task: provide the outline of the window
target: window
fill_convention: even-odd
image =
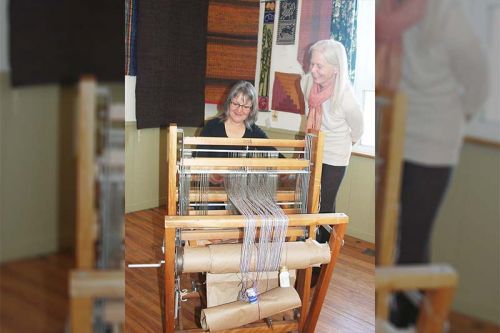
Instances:
[[[353,151],[369,154],[375,156],[375,35],[375,0],[358,0],[357,35],[357,41],[356,45],[357,51],[354,88],[358,100],[361,105],[364,118],[364,133],[359,143],[354,147]]]

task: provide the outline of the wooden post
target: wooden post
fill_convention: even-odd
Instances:
[[[177,146],[177,126],[174,124],[170,124],[168,131],[167,154],[167,207],[167,213],[169,216],[173,216],[177,214],[176,207],[176,178]]]
[[[437,333],[444,332],[444,325],[448,316],[455,289],[454,287],[449,287],[426,291],[425,296],[423,299],[423,303],[420,308],[419,317],[417,323],[417,331],[422,332]]]
[[[165,303],[164,307],[165,315],[165,333],[173,333],[175,329],[175,229],[167,226],[168,222],[165,225],[165,262],[164,266],[165,282]],[[167,213],[170,217],[177,215],[176,194],[177,168],[176,169],[177,157],[177,125],[171,124],[168,129],[167,158]]]
[[[394,263],[394,254],[396,239],[401,177],[401,173],[403,156],[406,107],[406,100],[402,94],[397,93],[393,96],[388,97],[390,105],[384,107],[380,110],[382,121],[379,136],[379,150],[377,153],[383,166],[377,169],[377,174],[379,181],[376,198],[376,223],[377,229],[376,238],[377,249],[376,260],[378,266],[391,265]]]
[[[344,237],[345,231],[347,227],[347,223],[346,223],[335,226],[335,232],[331,232],[329,243],[331,251],[331,259],[329,264],[322,265],[320,274],[311,304],[311,307],[308,314],[306,322],[302,331],[313,333],[315,329],[324,300],[326,296],[337,258],[338,258]]]
[[[311,171],[309,185],[307,208],[307,212],[310,214],[316,214],[319,210],[319,198],[321,187],[321,179],[323,154],[324,136],[323,132],[315,132],[316,138],[313,140],[311,150]],[[302,304],[299,321],[299,332],[302,332],[308,315],[310,298],[312,272],[312,268],[310,267],[298,273],[298,283],[297,283],[299,295],[301,296]],[[315,237],[317,226],[309,226],[308,229],[309,235],[309,239],[314,239]]]
[[[314,141],[313,139],[312,153],[311,160],[312,164],[310,180],[309,186],[308,201],[308,213],[317,213],[319,210],[319,196],[321,188],[322,162],[323,158],[324,136],[323,132],[318,132],[314,134],[318,135]]]
[[[94,188],[95,138],[96,96],[97,85],[95,81],[92,77],[83,77],[79,84],[77,111],[78,123],[77,134],[78,132],[77,175],[77,188],[76,245],[76,267],[82,269],[89,269],[94,267],[95,261],[95,253],[94,249],[95,235],[95,226],[96,222],[95,218],[94,199],[95,201]]]
[[[377,96],[385,96],[389,104],[378,111],[381,122],[378,132],[378,146],[377,157],[382,166],[377,167],[377,173],[378,181],[376,195],[376,242],[377,246],[376,261],[377,266],[385,266],[394,264],[394,254],[397,235],[399,208],[400,189],[403,155],[406,108],[406,100],[402,94],[385,93],[377,92]],[[387,290],[376,290],[376,317],[387,321],[389,314],[389,301],[390,295]]]
[[[97,84],[95,78],[91,76],[83,76],[80,81],[78,87],[77,116],[78,121],[77,126],[77,189],[76,222],[76,269],[93,269],[95,264],[96,214],[94,204],[95,199],[94,182],[95,128]],[[88,297],[77,297],[71,299],[71,328],[73,333],[92,333],[93,304],[92,299]]]
[[[176,228],[165,227],[165,262],[164,266],[165,282],[165,303],[164,307],[165,317],[165,333],[174,333],[175,329],[175,232]]]

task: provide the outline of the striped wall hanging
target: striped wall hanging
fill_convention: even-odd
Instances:
[[[269,84],[270,74],[271,58],[273,34],[275,14],[275,1],[269,1],[265,3],[265,8],[263,22],[263,26],[262,43],[260,63],[260,69],[258,93],[258,102],[259,110],[264,111],[269,111]]]

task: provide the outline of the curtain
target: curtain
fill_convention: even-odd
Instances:
[[[342,43],[346,50],[349,69],[349,75],[352,82],[354,82],[356,57],[356,38],[357,16],[357,4],[358,0],[333,0],[332,5],[331,36],[334,39]]]
[[[125,75],[136,76],[136,55],[135,51],[136,45],[137,18],[137,5],[136,0],[126,0],[125,5]]]
[[[302,2],[299,36],[297,59],[302,66],[304,71],[307,72],[309,59],[307,53],[311,45],[318,41],[330,38],[331,34],[331,26],[332,0],[306,0]]]
[[[70,1],[50,0],[39,1],[27,0],[15,0],[9,2],[9,43],[11,76],[12,86],[22,86],[55,83],[74,83],[84,74],[92,74],[100,81],[123,82],[124,54],[123,32],[124,22],[124,3],[116,0],[74,0]]]
[[[210,0],[208,6],[207,44],[206,42],[207,56],[205,87],[205,103],[221,105],[230,89],[238,80],[246,80],[254,84],[257,53],[259,2],[254,0]]]
[[[202,126],[204,118],[205,95],[206,34],[207,30],[208,1],[158,0],[156,1],[137,1],[137,69],[136,92],[136,108],[137,128],[150,128],[167,126],[171,123],[175,123],[179,126]]]

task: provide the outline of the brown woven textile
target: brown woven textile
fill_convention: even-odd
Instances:
[[[56,0],[33,1],[29,0],[15,0],[9,2],[9,41],[11,78],[13,86],[21,86],[54,83],[75,83],[82,74],[93,74],[100,81],[108,81],[123,82],[124,54],[123,32],[124,22],[124,2],[113,0],[70,0],[66,1]]]
[[[208,2],[195,0],[152,0],[148,1],[138,1],[137,42],[136,120],[138,128],[164,127],[171,123],[176,123],[180,126],[202,126],[204,118],[204,105],[207,19],[208,13]]]
[[[222,104],[225,97],[232,85],[239,80],[245,80],[253,83],[255,78],[259,9],[259,1],[251,0],[209,0],[208,21],[207,58],[205,96],[205,102],[215,104]]]
[[[281,111],[299,114],[304,114],[305,110],[304,99],[300,85],[301,75],[299,74],[275,72],[275,77],[273,86],[272,105],[273,110]]]
[[[313,1],[303,1],[301,11],[300,27],[297,59],[302,65],[305,72],[307,72],[309,67],[307,54],[309,47],[317,41],[330,38],[332,7],[332,0],[315,0]]]

